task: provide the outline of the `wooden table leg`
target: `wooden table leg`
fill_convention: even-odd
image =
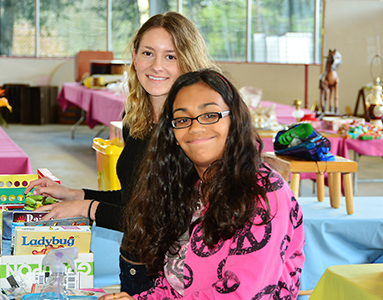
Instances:
[[[351,173],[344,173],[343,175],[345,194],[346,203],[347,213],[349,214],[353,214],[354,212],[353,192],[352,183],[352,177]]]
[[[338,172],[332,174],[332,183],[333,203],[333,207],[335,208],[339,208],[341,203],[341,174]]]
[[[323,202],[324,200],[324,177],[323,173],[318,173],[316,174],[317,186],[317,197],[319,202]]]
[[[292,173],[291,180],[291,188],[294,194],[296,199],[298,199],[299,195],[300,176],[300,173]]]
[[[330,203],[331,207],[334,207],[333,198],[333,178],[332,173],[328,173],[328,183],[329,191]]]

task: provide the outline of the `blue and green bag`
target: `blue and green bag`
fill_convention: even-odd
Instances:
[[[310,123],[299,123],[290,125],[287,129],[279,131],[274,138],[273,144],[276,155],[284,155],[296,157],[312,161],[335,161],[335,156],[330,153],[331,143],[327,138],[323,136],[314,129]]]

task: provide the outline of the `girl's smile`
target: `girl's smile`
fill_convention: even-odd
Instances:
[[[195,119],[192,120],[190,126],[185,128],[174,128],[174,132],[177,142],[186,154],[193,162],[201,178],[205,169],[214,162],[222,157],[225,147],[231,121],[230,117],[224,117],[219,119],[216,123],[210,124],[202,124]],[[173,118],[184,118],[185,122],[189,118],[195,118],[201,114],[222,112],[230,110],[221,95],[204,83],[198,83],[183,88],[178,92],[173,105]]]

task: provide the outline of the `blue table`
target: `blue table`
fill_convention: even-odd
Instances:
[[[314,289],[320,278],[328,267],[336,265],[357,264],[362,264],[375,262],[383,253],[383,197],[354,197],[355,212],[351,216],[346,213],[344,197],[339,209],[330,208],[329,200],[326,196],[324,202],[318,202],[316,198],[310,197],[299,197],[299,202],[303,211],[306,240],[304,250],[306,257],[301,278],[301,290],[309,290]]]
[[[301,290],[312,290],[328,267],[336,265],[356,264],[373,263],[383,254],[383,196],[381,197],[354,197],[355,213],[349,216],[346,211],[344,197],[341,198],[341,207],[337,209],[331,208],[329,198],[325,197],[324,202],[318,202],[316,197],[299,197],[299,202],[303,210],[306,241],[304,249],[306,257],[301,279]],[[93,226],[91,249],[94,253],[95,264],[94,285],[98,287],[119,284],[119,267],[118,263],[120,242],[122,237],[122,233]]]
[[[120,246],[123,233],[99,227],[94,223],[92,227],[92,231],[91,250],[94,254],[94,287],[101,287],[115,285],[120,283],[119,276],[120,269],[119,266],[119,262]]]

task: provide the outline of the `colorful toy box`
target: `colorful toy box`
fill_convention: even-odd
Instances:
[[[124,148],[112,144],[110,140],[104,140],[101,138],[94,138],[92,148],[96,150],[97,168],[97,173],[98,185],[100,190],[115,190],[122,189],[117,175],[116,169],[117,161],[123,149]]]
[[[25,189],[31,181],[44,177],[48,177],[60,184],[60,180],[55,176],[46,168],[42,168],[37,170],[37,174],[26,174],[4,175],[0,175],[0,205],[5,204],[25,204],[25,197],[24,195]]]
[[[90,226],[22,226],[15,228],[15,247],[14,251],[15,255],[44,255],[52,249],[63,247],[76,247],[79,249],[79,253],[90,253],[91,231]]]
[[[22,174],[18,175],[0,175],[0,205],[5,204],[25,204],[25,198],[24,193],[26,188],[32,180],[38,179],[38,175],[30,174]]]

